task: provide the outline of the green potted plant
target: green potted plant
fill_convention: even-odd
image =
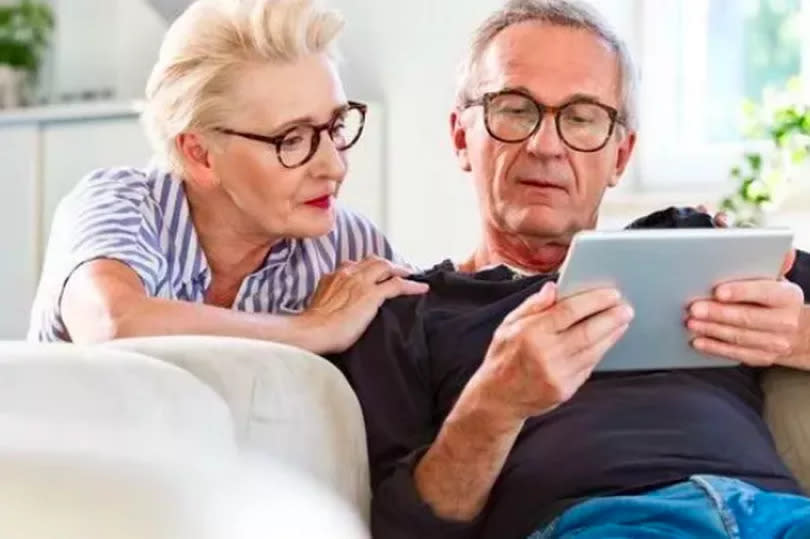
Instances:
[[[31,0],[21,0],[16,5],[0,6],[0,108],[18,106],[29,102],[28,93],[35,83],[54,25],[54,17],[49,5]]]
[[[803,93],[799,79],[790,81],[785,91],[767,93],[761,104],[749,102],[744,105],[744,113],[747,121],[746,136],[754,140],[767,140],[765,146],[759,150],[745,153],[742,164],[731,169],[731,176],[736,185],[736,190],[721,201],[721,209],[729,214],[737,226],[763,226],[767,211],[779,206],[790,193],[797,177],[806,175],[805,171],[810,163],[810,99]]]

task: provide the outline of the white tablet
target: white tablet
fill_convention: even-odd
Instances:
[[[627,332],[597,367],[597,371],[646,370],[735,366],[735,362],[699,353],[690,346],[690,335],[684,324],[687,305],[696,299],[710,297],[718,284],[729,281],[762,278],[778,278],[783,260],[792,244],[793,233],[788,229],[661,229],[617,231],[613,232],[593,231],[583,232],[575,236],[567,257],[560,271],[559,296],[565,297],[587,290],[606,286],[618,288],[637,313]]]

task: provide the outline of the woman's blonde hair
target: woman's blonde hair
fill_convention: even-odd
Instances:
[[[190,130],[207,131],[219,126],[233,114],[235,104],[229,93],[236,76],[245,66],[271,62],[281,63],[290,62],[310,54],[326,53],[336,59],[337,52],[334,43],[343,26],[343,19],[334,11],[322,8],[313,0],[197,0],[170,27],[161,46],[159,57],[147,83],[145,109],[142,118],[146,131],[157,157],[175,174],[183,175],[183,167],[176,141],[177,135]]]

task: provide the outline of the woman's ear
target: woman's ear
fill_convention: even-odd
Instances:
[[[190,182],[203,189],[215,187],[219,184],[218,178],[214,172],[211,160],[212,154],[208,145],[210,143],[198,134],[194,133],[182,133],[175,138],[176,147],[182,159],[186,176],[184,180]]]

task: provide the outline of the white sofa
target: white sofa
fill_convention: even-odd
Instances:
[[[4,539],[155,539],[368,538],[369,492],[364,432],[359,404],[339,372],[323,359],[286,346],[250,341],[196,337],[123,341],[97,347],[0,343],[0,535]]]
[[[4,539],[132,539],[136,538],[251,539],[255,537],[325,537],[350,539],[368,537],[369,486],[365,436],[360,408],[352,391],[337,370],[323,359],[295,348],[264,342],[206,337],[177,337],[124,340],[94,347],[0,343],[0,509],[0,536]],[[810,374],[775,369],[765,378],[766,415],[782,455],[810,491]]]

